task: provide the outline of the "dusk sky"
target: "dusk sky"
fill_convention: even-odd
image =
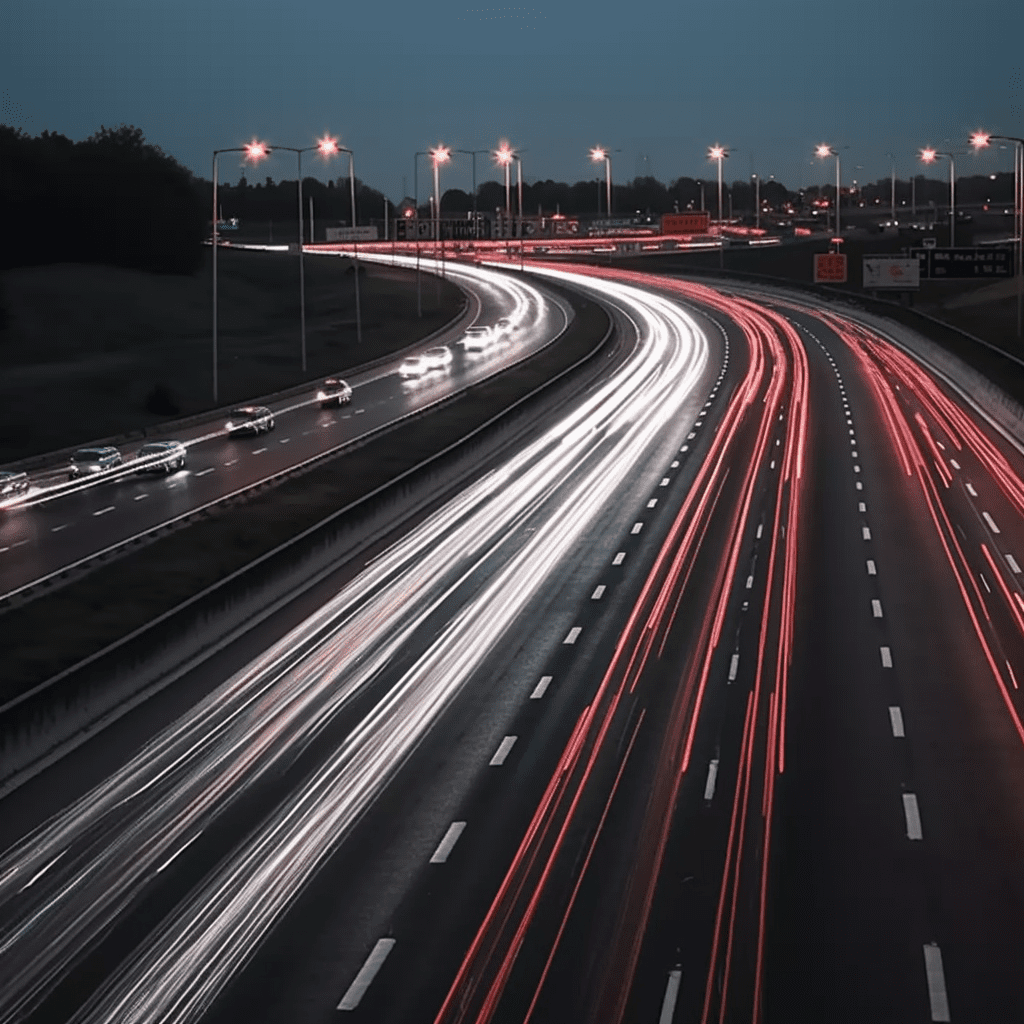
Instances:
[[[0,26],[0,119],[33,135],[51,129],[79,141],[103,125],[131,124],[197,174],[209,178],[212,149],[240,145],[254,136],[279,145],[305,146],[326,130],[355,151],[357,176],[396,200],[413,189],[413,154],[439,142],[465,149],[493,149],[503,137],[522,150],[524,177],[573,181],[597,177],[587,153],[597,143],[611,148],[615,181],[649,173],[666,182],[682,175],[711,178],[716,171],[704,154],[712,142],[731,147],[725,180],[772,174],[792,188],[834,179],[834,162],[814,159],[813,148],[822,141],[842,148],[843,182],[872,180],[889,174],[891,152],[904,179],[918,168],[917,150],[927,143],[959,153],[958,175],[1012,168],[1009,152],[970,153],[966,137],[976,126],[1015,136],[1023,132],[1020,40],[1024,35],[1024,5],[998,0],[953,4],[945,0],[866,0],[846,5],[792,0],[691,3],[658,0],[555,2],[537,6],[481,6],[486,0],[362,3],[333,0],[184,0],[162,4],[140,0],[9,0]],[[279,152],[248,177],[295,178],[295,156]],[[464,156],[443,172],[442,187],[471,188],[470,157]],[[309,155],[303,169],[321,178],[341,176],[348,165],[337,159],[324,169]],[[238,180],[238,159],[227,153],[221,161],[221,180]],[[477,156],[478,179],[497,178],[485,157]],[[427,164],[421,160],[420,193],[425,196]]]

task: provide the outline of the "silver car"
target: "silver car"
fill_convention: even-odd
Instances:
[[[426,350],[423,355],[429,369],[443,369],[448,367],[451,363],[453,358],[450,349],[445,346],[438,346]]]
[[[72,455],[69,468],[69,479],[74,479],[89,475],[101,473],[122,465],[123,459],[117,448],[107,446],[80,449]]]
[[[135,458],[140,464],[136,469],[136,474],[151,473],[163,473],[168,474],[176,470],[183,469],[186,463],[187,453],[185,445],[178,441],[157,441],[145,444],[136,454]]]
[[[424,374],[430,368],[424,356],[420,355],[412,355],[403,360],[399,367],[399,373],[403,378],[418,377]]]
[[[267,407],[255,406],[249,406],[232,409],[225,427],[230,435],[249,433],[259,434],[274,429],[274,420],[272,412]]]
[[[327,378],[317,393],[317,398],[322,409],[333,405],[339,406],[351,402],[353,395],[352,387],[345,381],[337,378]]]

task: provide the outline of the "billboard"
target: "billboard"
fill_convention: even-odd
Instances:
[[[1013,276],[1014,264],[1014,250],[1010,247],[990,247],[931,248],[911,249],[910,255],[920,260],[921,278],[934,279],[1008,278]]]
[[[915,289],[919,287],[920,275],[920,264],[917,258],[911,258],[891,256],[864,256],[863,261],[863,288],[873,288]]]
[[[663,214],[661,220],[661,234],[704,234],[708,232],[710,224],[710,215],[708,211],[698,211],[685,213]]]
[[[814,253],[814,283],[845,283],[847,279],[847,258],[844,253]]]
[[[340,228],[326,228],[326,242],[373,241],[378,240],[378,228],[373,224],[372,226],[359,226],[354,229],[350,227]]]

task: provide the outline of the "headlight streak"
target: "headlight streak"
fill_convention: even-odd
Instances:
[[[693,324],[676,306],[609,285],[613,300],[628,305],[643,334],[637,355],[562,424],[515,458],[503,472],[487,476],[368,568],[335,599],[167,730],[121,771],[10,851],[0,863],[0,908],[10,927],[0,945],[0,970],[8,980],[0,993],[0,1014],[27,1012],[138,895],[162,865],[239,794],[314,738],[348,701],[373,681],[423,622],[514,534],[516,524],[546,508],[550,518],[462,610],[453,613],[451,624],[319,773],[209,879],[191,901],[187,948],[167,928],[158,931],[80,1019],[109,1019],[103,1006],[121,1005],[146,1020],[185,1020],[209,1003],[410,752],[507,626],[672,419],[703,371],[708,348]],[[600,425],[569,446],[561,439],[596,416]],[[45,866],[46,874],[28,890],[24,883]]]

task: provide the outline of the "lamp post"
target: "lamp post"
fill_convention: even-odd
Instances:
[[[357,345],[362,343],[358,251],[357,226],[357,214],[354,167],[354,154],[349,148],[337,146],[337,151],[347,153],[349,157],[349,171],[351,212],[353,235],[353,258],[354,290],[356,313],[357,337]],[[386,224],[387,201],[385,199],[385,226]]]
[[[479,224],[477,214],[477,186],[475,156],[478,154],[486,154],[490,152],[489,150],[477,150],[469,151],[461,149],[456,149],[455,152],[471,155],[472,161],[473,201],[474,238],[479,240]]]
[[[421,283],[420,256],[420,237],[418,225],[419,214],[418,197],[418,157],[422,155],[430,156],[429,151],[417,151],[414,155],[414,222],[416,241],[416,270],[417,292],[417,316],[422,318]]]
[[[751,176],[753,177],[755,185],[755,229],[759,231],[760,217],[759,183],[759,175],[755,174]]]
[[[440,204],[439,181],[439,168],[440,164],[448,162],[450,158],[450,150],[441,143],[430,151],[433,169],[434,203],[434,235],[435,245],[440,247],[442,263],[442,276],[444,276],[443,247],[440,230]]]
[[[835,213],[834,224],[836,237],[841,237],[840,213],[841,199],[841,180],[840,155],[838,150],[825,144],[817,146],[816,155],[820,158],[834,156],[836,161],[836,190]]]
[[[1017,279],[1017,335],[1020,339],[1024,333],[1024,236],[1024,169],[1024,138],[994,134],[978,131],[971,136],[971,143],[977,151],[987,146],[992,139],[1014,143],[1014,237],[1016,245],[1016,257],[1015,272]]]
[[[926,163],[932,163],[937,157],[942,156],[949,160],[950,170],[950,227],[949,244],[951,248],[955,245],[955,165],[953,153],[938,151],[927,147],[921,150],[920,159]]]
[[[891,160],[891,220],[894,227],[896,223],[896,158],[894,154],[887,153]]]
[[[598,146],[591,149],[590,154],[590,159],[594,162],[604,161],[606,174],[606,199],[607,215],[610,220],[612,209],[612,175],[611,168],[610,151],[602,147]]]
[[[218,401],[218,338],[217,281],[218,217],[217,191],[218,187],[218,157],[223,152],[245,152],[246,160],[254,163],[268,155],[269,150],[266,144],[255,140],[245,146],[214,150],[212,160],[212,316],[212,360],[213,382],[213,399],[215,406]]]
[[[708,158],[717,161],[718,206],[717,214],[717,218],[720,228],[722,223],[723,209],[723,160],[729,156],[728,152],[726,148],[717,144],[708,148]]]
[[[503,168],[505,193],[505,204],[504,213],[506,222],[510,221],[511,217],[510,178],[510,166],[516,152],[504,140],[493,154],[497,164]]]

